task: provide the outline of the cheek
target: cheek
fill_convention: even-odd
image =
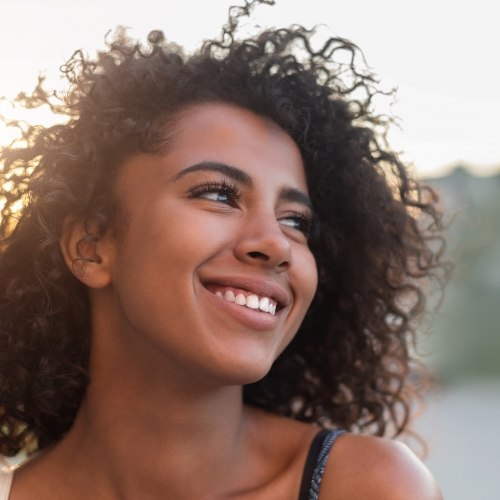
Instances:
[[[298,331],[311,304],[316,292],[318,281],[318,275],[316,261],[309,248],[302,248],[296,254],[294,261],[294,274],[290,276],[293,287],[296,293],[296,308],[290,328],[279,349],[277,355],[281,354],[286,347],[291,341]]]
[[[318,281],[318,273],[316,261],[311,251],[308,248],[303,251],[298,268],[299,280],[299,285],[304,302],[306,303],[308,308],[312,301],[317,289]]]
[[[215,224],[213,218],[199,210],[187,209],[177,200],[165,200],[157,203],[148,210],[136,216],[129,226],[125,244],[127,253],[134,252],[155,255],[155,261],[150,263],[158,264],[167,260],[171,263],[174,271],[177,263],[188,261],[192,262],[197,256],[202,259],[204,253],[209,253],[211,248],[221,242],[228,231],[224,231],[224,219]]]

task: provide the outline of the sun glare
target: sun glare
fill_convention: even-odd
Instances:
[[[59,122],[58,115],[54,114],[51,110],[46,107],[31,109],[23,109],[16,106],[10,106],[10,109],[5,110],[6,105],[0,109],[0,147],[14,146],[23,147],[22,132],[32,126],[39,126],[48,127]]]

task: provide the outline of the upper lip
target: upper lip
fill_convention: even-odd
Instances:
[[[210,285],[208,284],[245,289],[261,297],[269,297],[275,300],[280,308],[287,307],[292,301],[292,296],[290,291],[288,291],[280,285],[272,281],[256,277],[248,276],[238,276],[234,275],[228,276],[220,276],[208,277],[201,279],[202,285]]]

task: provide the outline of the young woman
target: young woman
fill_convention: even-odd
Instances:
[[[119,34],[95,61],[76,53],[64,69],[72,87],[61,103],[40,87],[25,105],[48,104],[69,117],[63,125],[25,130],[23,147],[3,148],[0,268],[0,452],[7,457],[26,450],[32,457],[19,468],[0,474],[0,499],[318,499],[438,499],[441,495],[428,471],[405,446],[380,436],[401,433],[407,426],[411,401],[407,378],[413,366],[410,354],[416,317],[423,311],[423,286],[442,271],[437,244],[440,225],[432,194],[413,181],[396,155],[382,145],[382,119],[370,113],[373,77],[334,61],[337,53],[356,55],[357,48],[344,40],[331,38],[318,51],[310,46],[313,33],[301,27],[268,31],[247,40],[236,39],[239,17],[248,13],[248,7],[234,10],[220,40],[206,42],[197,54],[187,57],[153,31],[146,48]]]

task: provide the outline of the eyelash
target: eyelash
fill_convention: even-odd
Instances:
[[[237,185],[226,180],[221,180],[216,182],[205,182],[192,187],[189,191],[190,197],[197,198],[207,194],[222,193],[227,197],[227,202],[216,200],[211,200],[217,202],[226,204],[232,207],[236,206],[238,201],[241,197],[241,193]]]
[[[190,197],[195,198],[203,198],[203,195],[212,194],[225,194],[226,201],[207,199],[215,202],[225,204],[231,207],[236,207],[241,196],[241,192],[237,185],[222,178],[220,181],[212,182],[214,181],[205,182],[194,186],[190,188],[189,193]],[[280,221],[290,219],[292,219],[298,222],[297,227],[289,225],[285,225],[304,234],[308,239],[311,235],[314,223],[314,219],[312,215],[296,212],[294,212],[281,218]]]
[[[292,228],[301,232],[308,238],[310,237],[313,224],[313,217],[302,213],[295,212],[291,214],[282,218],[283,219],[293,219],[298,221],[298,227]],[[290,227],[292,226],[287,226]]]

